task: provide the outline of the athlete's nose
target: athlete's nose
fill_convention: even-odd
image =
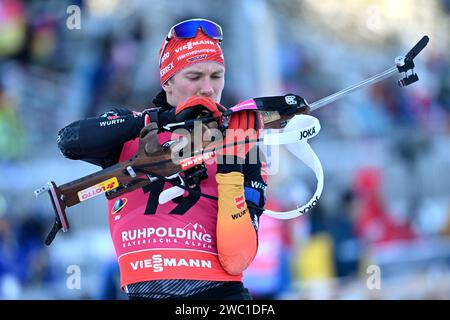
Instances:
[[[210,80],[208,79],[206,79],[202,81],[199,91],[199,94],[200,96],[212,98],[214,94],[214,90]]]

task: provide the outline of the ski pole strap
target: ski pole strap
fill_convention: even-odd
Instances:
[[[290,219],[298,217],[307,212],[317,205],[319,199],[322,193],[324,178],[321,162],[313,150],[308,143],[308,139],[312,138],[318,134],[321,128],[318,118],[308,115],[296,115],[290,120],[285,128],[276,133],[264,134],[264,144],[269,145],[286,145],[289,151],[293,154],[310,168],[312,169],[315,174],[317,181],[317,186],[313,195],[306,204],[300,205],[295,209],[290,211],[280,212],[268,210],[263,211],[265,214],[278,219]]]

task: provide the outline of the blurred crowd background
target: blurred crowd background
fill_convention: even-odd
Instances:
[[[223,104],[229,106],[247,98],[295,93],[312,102],[393,66],[395,57],[404,54],[424,35],[430,36],[430,43],[415,60],[419,81],[401,90],[396,83],[400,75],[356,92],[314,113],[321,122],[322,131],[310,142],[321,160],[325,173],[325,187],[319,205],[303,217],[282,221],[263,216],[260,223],[259,251],[254,263],[245,273],[244,282],[256,298],[279,299],[450,299],[450,54],[450,0],[227,0],[223,1],[145,0],[0,0],[0,299],[126,299],[118,287],[118,272],[107,223],[106,199],[99,197],[68,209],[71,231],[60,233],[49,248],[42,243],[53,222],[53,211],[47,195],[36,199],[32,191],[52,180],[62,184],[99,170],[92,165],[65,159],[57,148],[56,136],[59,129],[78,119],[99,115],[111,107],[124,106],[137,111],[147,108],[159,89],[158,48],[171,25],[188,18],[202,17],[217,21],[224,29],[223,47],[227,70]],[[269,177],[268,207],[273,210],[290,210],[310,197],[315,187],[315,178],[308,168],[284,150],[280,150],[280,162],[277,174]],[[80,28],[70,29],[67,21],[74,12],[66,9],[71,5],[79,6],[81,15]],[[68,285],[74,265],[81,274],[79,286],[73,289]]]

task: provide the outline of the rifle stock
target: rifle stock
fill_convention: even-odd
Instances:
[[[106,199],[113,199],[125,193],[130,192],[143,187],[156,180],[160,177],[168,177],[173,175],[182,171],[182,165],[171,160],[172,156],[170,149],[161,147],[157,140],[155,124],[152,124],[142,129],[139,138],[139,145],[138,150],[133,157],[120,163],[59,186],[52,181],[48,183],[34,192],[36,197],[48,191],[56,217],[54,224],[46,239],[45,244],[50,245],[59,230],[62,229],[65,233],[70,227],[66,214],[65,209],[74,206],[81,202],[102,194],[106,194]],[[195,154],[202,154],[203,149],[209,143],[205,141],[201,150],[195,150]],[[184,140],[174,141],[176,146]],[[188,170],[187,166],[184,170]]]

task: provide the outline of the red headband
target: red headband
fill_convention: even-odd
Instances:
[[[168,43],[163,54],[160,70],[160,83],[162,85],[176,73],[186,67],[199,62],[208,61],[214,61],[224,65],[224,57],[218,41],[207,36],[200,30],[195,38],[185,39],[171,38]],[[164,41],[160,49],[160,55],[162,50],[164,47]]]

